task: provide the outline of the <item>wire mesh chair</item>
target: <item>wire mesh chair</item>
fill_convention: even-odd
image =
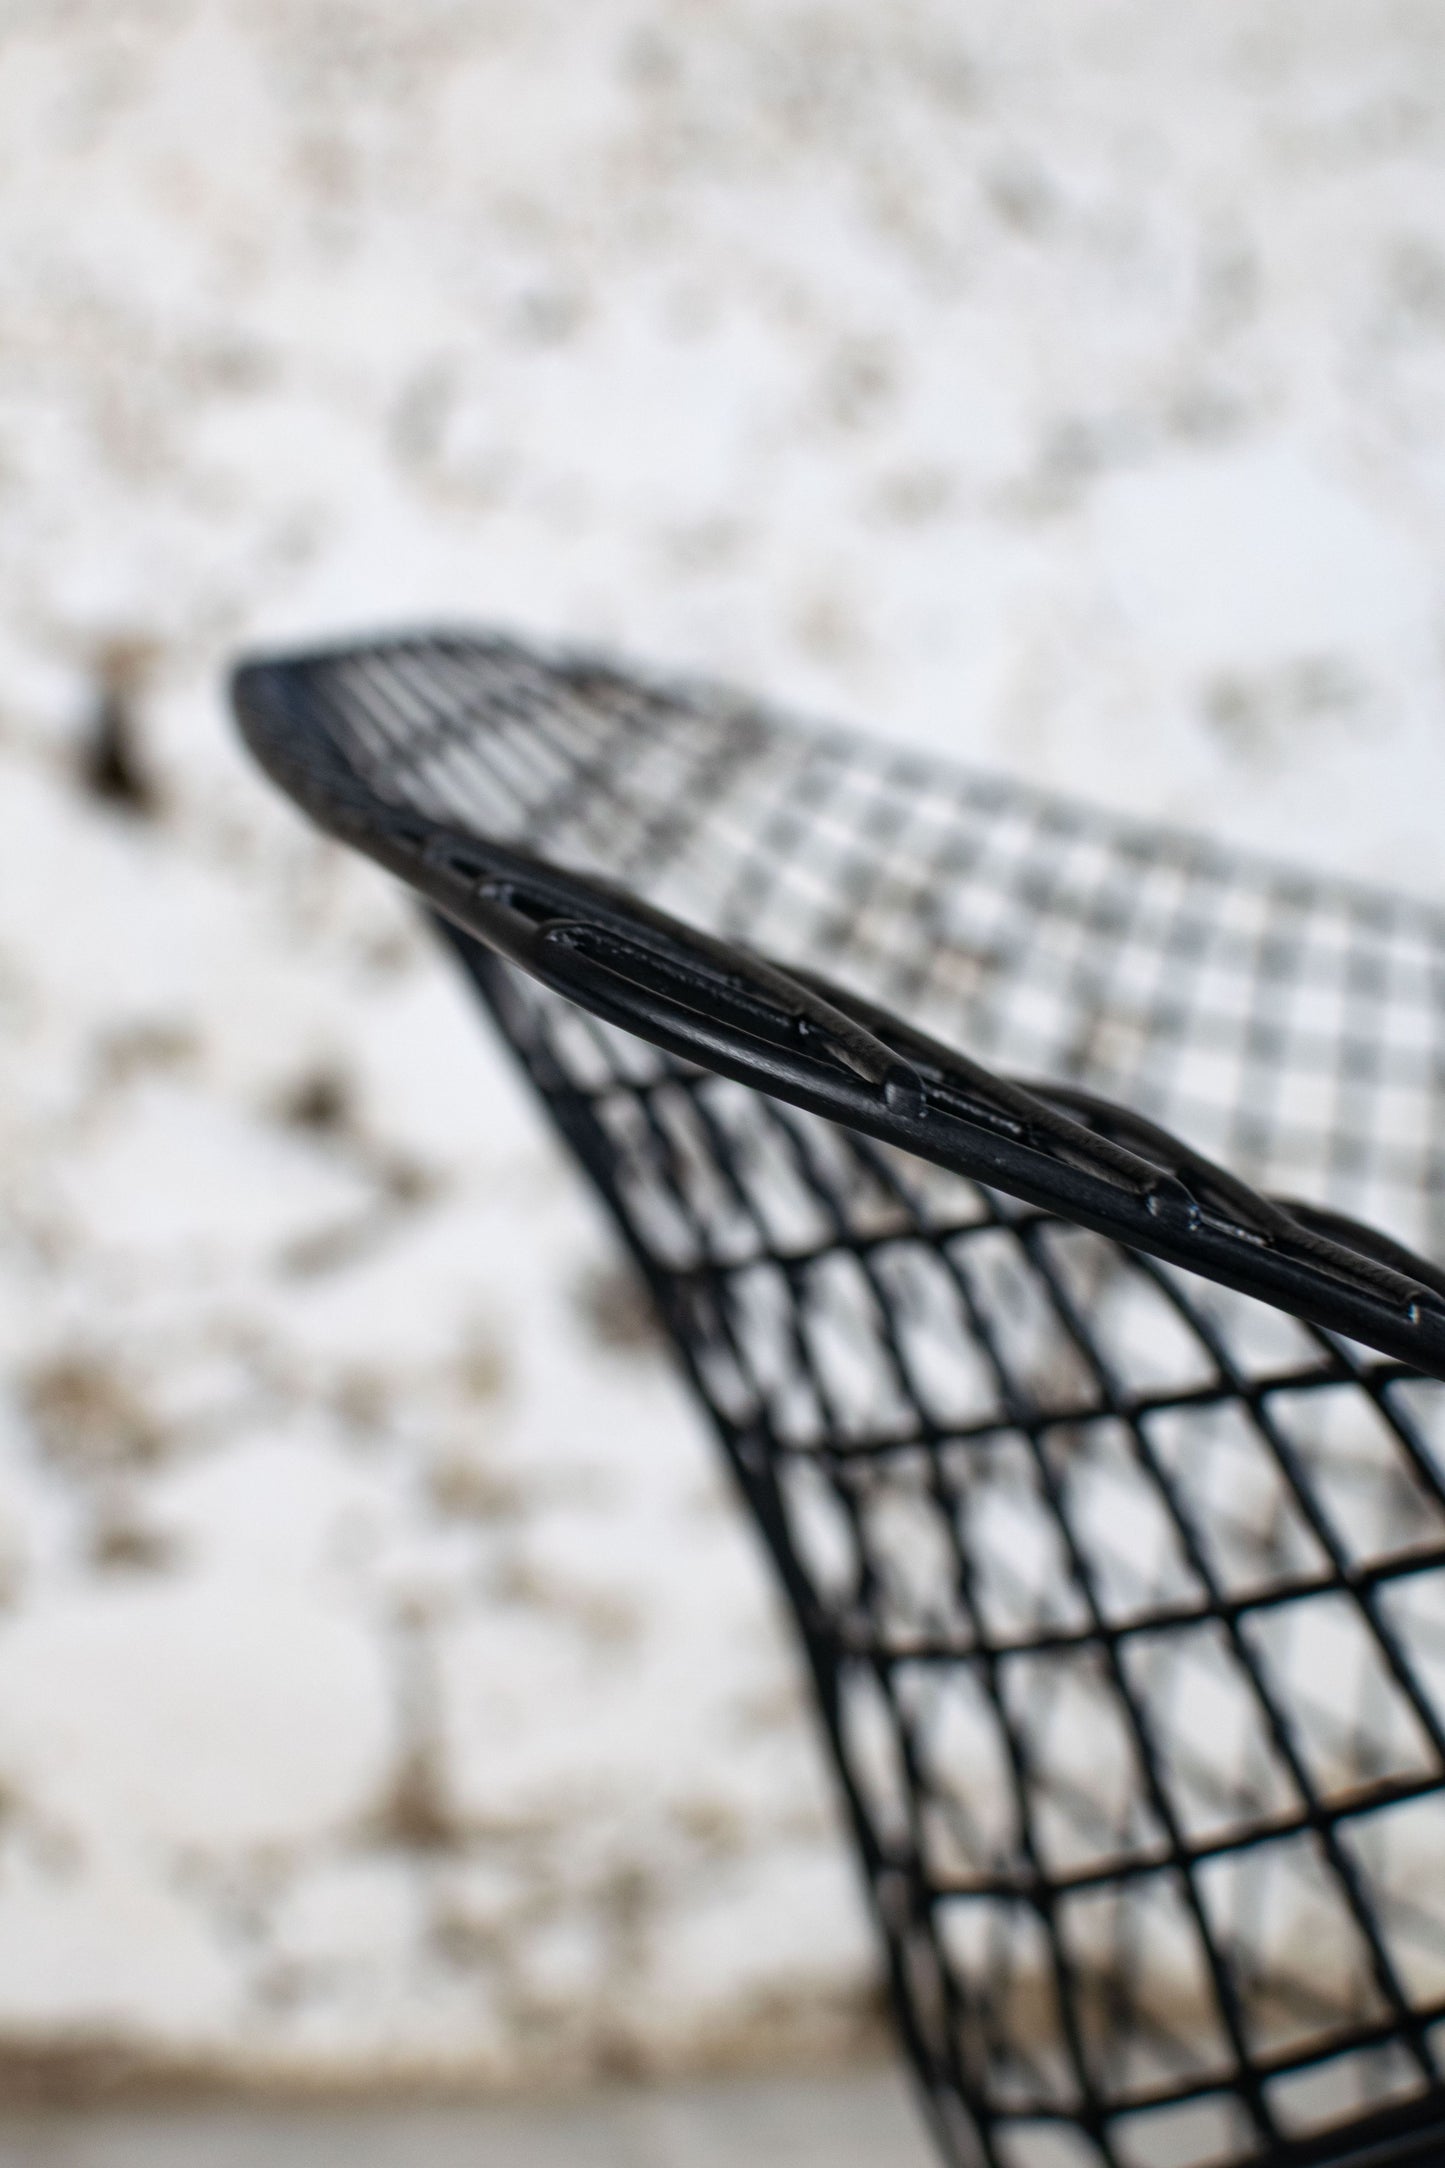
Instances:
[[[428,903],[629,1245],[767,1545],[798,1626],[884,1947],[898,2023],[944,2158],[996,2168],[1195,2168],[1204,2162],[1421,2163],[1445,2158],[1445,1280],[1405,1243],[1445,1254],[1445,912],[1227,856],[1196,838],[1134,827],[1029,790],[780,718],[745,699],[489,637],[444,636],[246,664],[234,684],[244,734],[266,768],[318,823],[396,872]]]

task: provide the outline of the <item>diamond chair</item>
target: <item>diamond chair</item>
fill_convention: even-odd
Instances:
[[[1204,2163],[1392,2164],[1445,2161],[1445,1278],[1407,1245],[1445,1255],[1445,911],[1278,867],[834,731],[794,725],[748,699],[487,636],[410,638],[242,666],[233,694],[252,751],[315,822],[400,875],[434,914],[563,1137],[611,1210],[766,1544],[797,1627],[886,1959],[896,2019],[941,2156],[959,2168],[1201,2168]]]

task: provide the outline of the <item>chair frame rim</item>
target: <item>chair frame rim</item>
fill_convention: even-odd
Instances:
[[[382,798],[294,698],[295,672],[329,661],[448,640],[507,654],[514,642],[455,634],[414,635],[243,660],[232,675],[231,696],[245,742],[265,770],[322,827],[386,867],[451,923],[568,1000],[677,1057],[807,1110],[1375,1350],[1418,1374],[1445,1380],[1445,1270],[1344,1215],[1263,1194],[1133,1111],[1069,1086],[1003,1077],[840,986],[704,932],[607,883]],[[688,701],[700,690],[631,672],[640,685]],[[572,670],[599,668],[598,657],[567,650],[545,658]]]

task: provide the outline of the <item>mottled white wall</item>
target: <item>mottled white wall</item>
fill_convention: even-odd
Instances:
[[[0,1103],[0,2074],[166,2069],[353,2084],[446,2071],[473,2081],[836,2050],[870,2025],[873,1977],[857,1904],[760,1566],[582,1195],[395,894],[303,833],[232,748],[216,688],[231,648],[381,622],[478,616],[611,642],[1133,806],[1438,890],[1445,750],[1445,17],[1434,0],[1113,0],[594,0],[11,1],[0,17],[0,1010],[9,1053]]]

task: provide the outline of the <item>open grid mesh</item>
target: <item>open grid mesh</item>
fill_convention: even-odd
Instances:
[[[448,932],[557,1124],[613,1211],[723,1444],[796,1616],[886,1951],[898,2019],[945,2157],[995,2168],[1201,2168],[1204,2162],[1436,2158],[1422,2127],[1445,2114],[1445,1387],[1431,1374],[965,1175],[602,1022],[477,939],[485,915]],[[991,1063],[1125,1101],[1260,1182],[1373,1221],[1397,1240],[1445,1253],[1445,916],[1419,904],[1234,861],[1214,849],[778,718],[730,695],[653,685],[599,663],[544,657],[499,640],[393,642],[243,671],[236,696],[252,745],[310,812],[435,894],[432,837],[519,849],[873,1000]]]

